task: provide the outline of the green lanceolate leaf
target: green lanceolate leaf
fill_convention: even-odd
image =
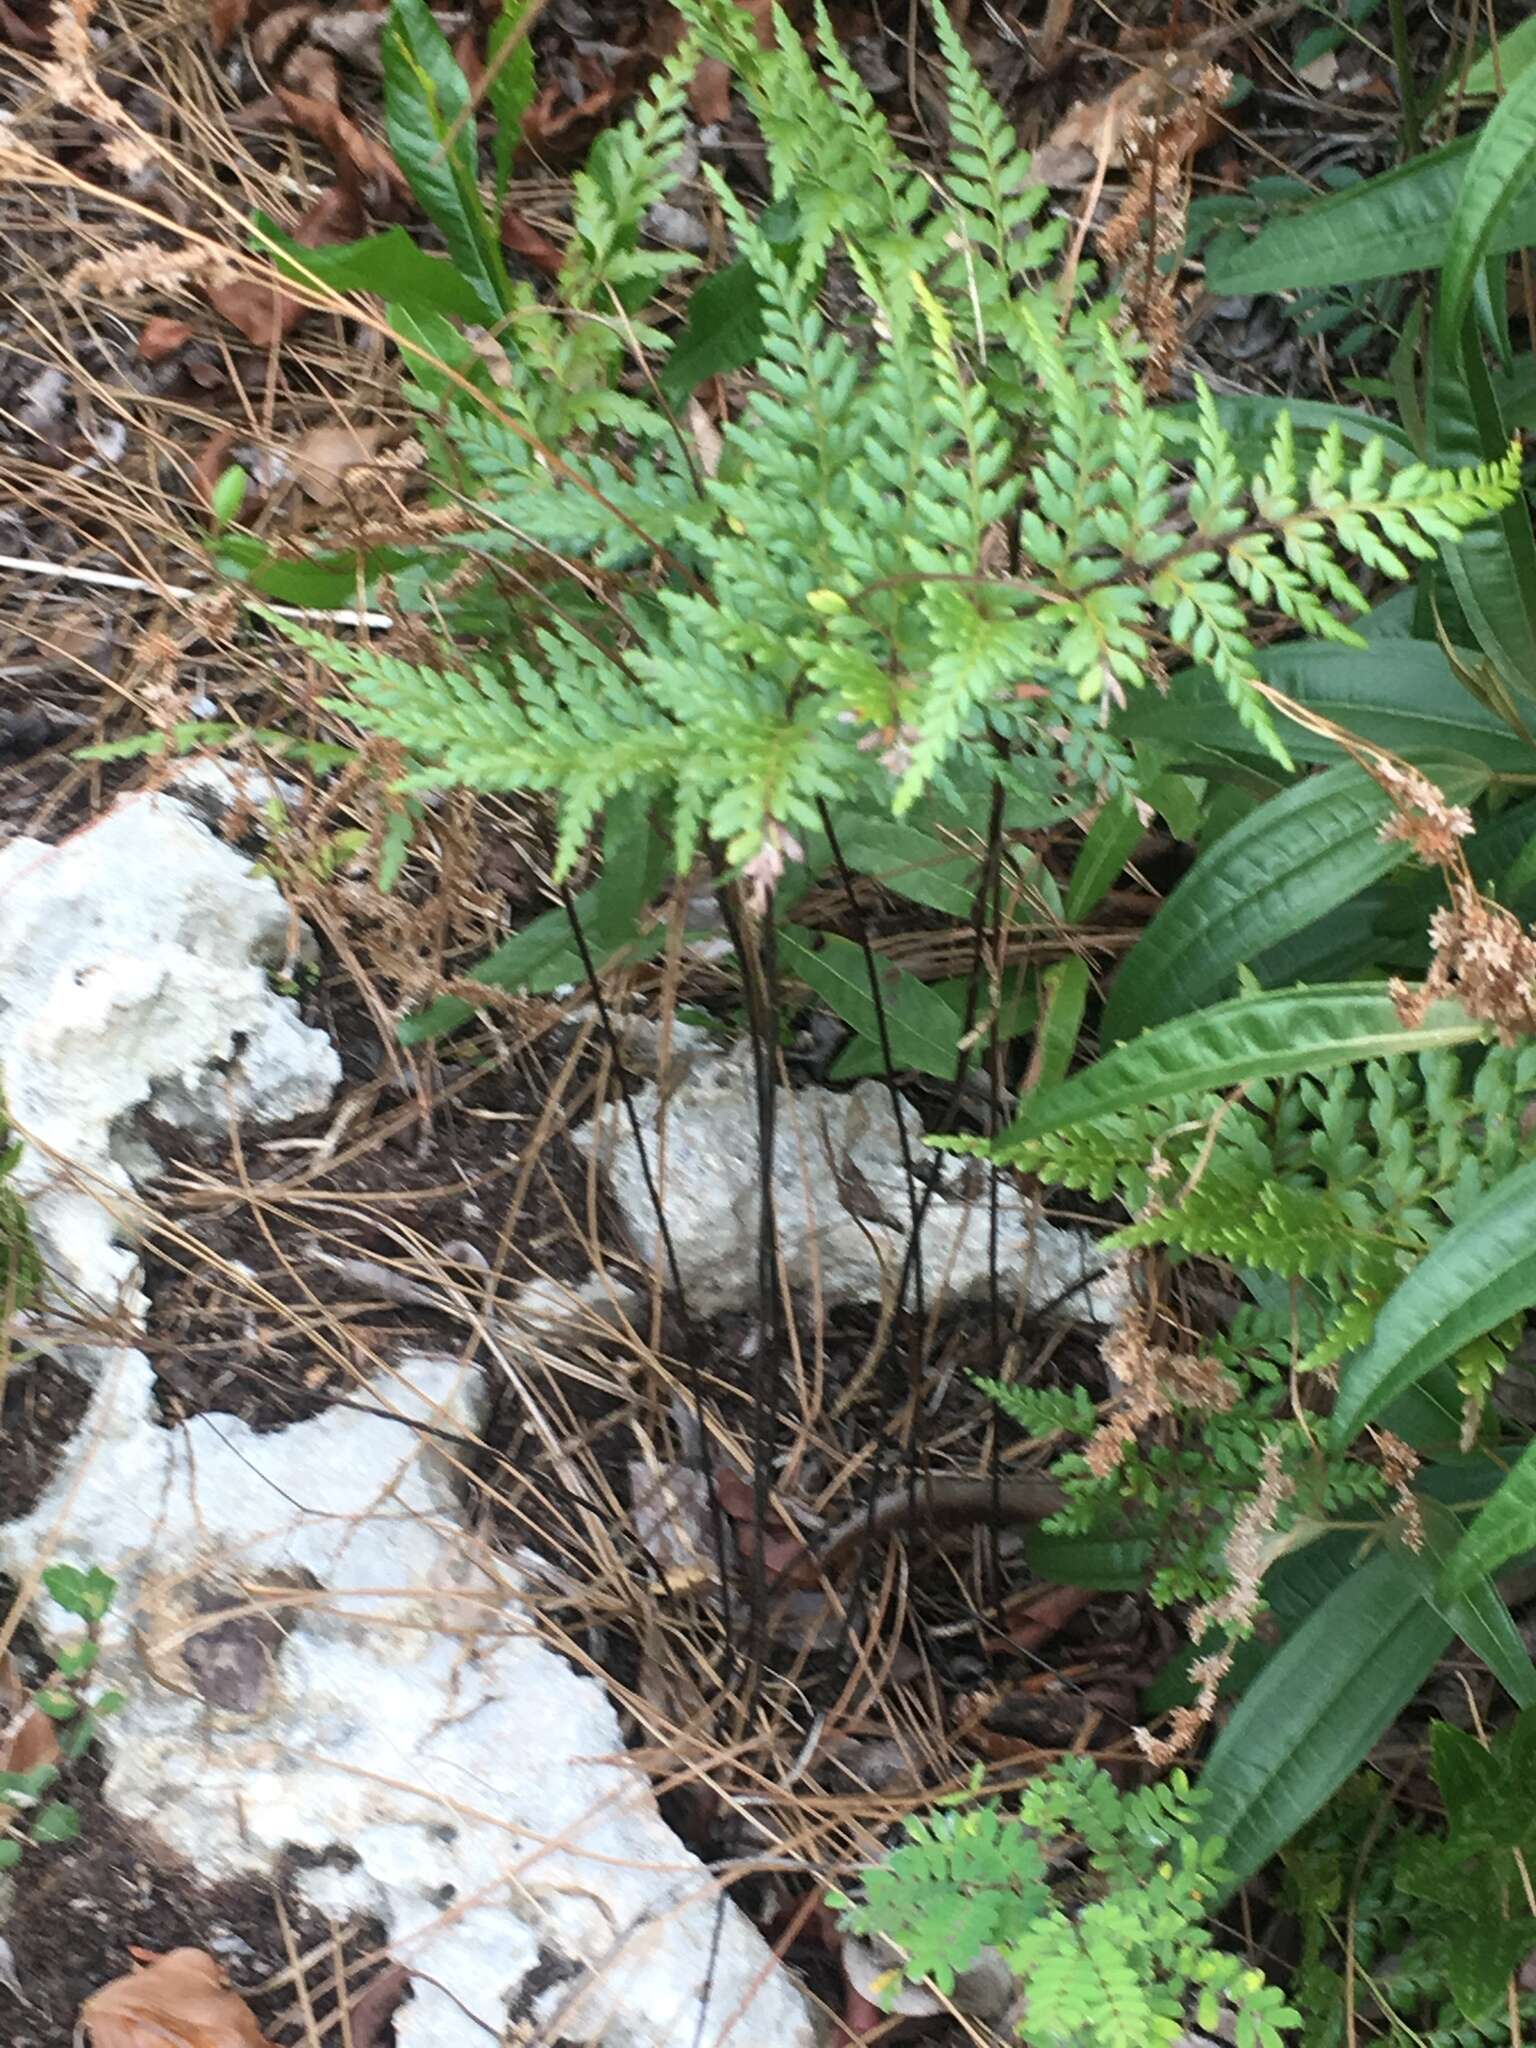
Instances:
[[[1520,210],[1536,172],[1536,71],[1527,71],[1502,99],[1477,137],[1457,199],[1432,332],[1429,438],[1432,460],[1461,464],[1503,453],[1505,431],[1483,355],[1474,302],[1486,258],[1497,250],[1501,225]],[[1495,664],[1507,688],[1520,697],[1536,694],[1536,546],[1527,505],[1519,498],[1478,529],[1446,547],[1445,558],[1454,588],[1480,645]]]
[[[1241,394],[1218,396],[1213,400],[1217,419],[1232,438],[1237,459],[1246,470],[1260,470],[1272,446],[1275,428],[1282,416],[1288,419],[1301,448],[1334,429],[1348,442],[1363,445],[1376,439],[1386,442],[1390,467],[1416,459],[1410,436],[1395,422],[1375,416],[1359,408],[1309,400]],[[1160,416],[1193,447],[1199,435],[1199,411],[1192,402],[1168,407]]]
[[[1087,962],[1076,955],[1055,963],[1041,975],[1041,1011],[1036,1030],[1036,1087],[1050,1089],[1066,1077],[1081,1031],[1091,979]]]
[[[453,259],[480,302],[482,317],[498,317],[508,306],[509,287],[495,226],[479,192],[476,159],[477,141],[469,85],[425,0],[392,0],[382,40],[387,134],[391,147],[419,203],[443,235]]]
[[[487,96],[495,116],[493,147],[495,166],[495,188],[498,205],[504,197],[509,180],[512,162],[522,135],[523,120],[534,97],[535,85],[533,57],[528,35],[534,0],[505,0],[500,13],[490,29],[487,45]]]
[[[603,872],[598,882],[573,899],[572,908],[599,974],[621,956],[627,961],[643,959],[662,949],[665,931],[639,932],[640,914],[660,888],[668,866],[666,836],[653,830],[645,800],[625,794],[608,805],[603,836]],[[586,981],[586,968],[566,910],[562,906],[541,915],[471,968],[468,978],[494,988],[540,992]],[[425,1043],[459,1027],[473,1015],[473,1005],[458,997],[442,997],[397,1027],[403,1044]]]
[[[1146,833],[1131,796],[1122,793],[1105,803],[1087,834],[1076,858],[1066,900],[1066,917],[1071,921],[1080,921],[1103,899],[1120,875],[1131,853]]]
[[[1459,338],[1472,305],[1478,274],[1486,258],[1497,251],[1499,229],[1517,203],[1528,198],[1536,168],[1536,71],[1527,71],[1511,87],[1478,133],[1460,185],[1451,222],[1435,318],[1443,342]]]
[[[363,239],[339,245],[308,248],[288,236],[268,217],[259,213],[253,219],[259,245],[272,254],[276,268],[284,276],[302,284],[316,280],[338,291],[360,291],[378,294],[412,310],[450,314],[466,320],[479,320],[487,310],[482,297],[452,261],[425,252],[399,224]]]
[[[1447,1595],[1459,1594],[1482,1575],[1496,1572],[1510,1560],[1536,1547],[1536,1442],[1528,1445],[1492,1496],[1486,1502],[1445,1564],[1442,1584]]]
[[[1374,778],[1350,761],[1295,784],[1235,826],[1179,882],[1128,956],[1114,981],[1104,1016],[1103,1035],[1110,1042],[1187,1012],[1230,984],[1238,967],[1311,924],[1401,863],[1410,851],[1403,841],[1382,842],[1380,834],[1392,804]],[[1487,781],[1479,770],[1439,769],[1434,776],[1451,802],[1467,802]]]
[[[1536,546],[1525,500],[1518,497],[1473,532],[1444,544],[1441,556],[1474,638],[1508,692],[1517,700],[1536,694]],[[1502,449],[1507,439],[1471,314],[1458,337],[1445,335],[1437,324],[1431,351],[1429,441],[1434,459],[1458,465],[1484,460],[1484,451]]]
[[[1359,1061],[1462,1044],[1488,1036],[1487,1029],[1450,1001],[1434,1003],[1419,1028],[1404,1027],[1385,984],[1337,984],[1243,996],[1160,1026],[1126,1042],[1056,1088],[1033,1096],[1014,1125],[997,1142],[994,1155],[1006,1162],[1011,1144],[1122,1109],[1198,1090],[1231,1087],[1252,1080],[1323,1071]]]
[[[1257,665],[1265,680],[1347,731],[1419,765],[1460,756],[1480,762],[1493,773],[1530,774],[1536,767],[1536,750],[1470,692],[1440,646],[1428,641],[1398,639],[1359,649],[1303,639],[1264,650]],[[1152,739],[1174,749],[1244,753],[1253,746],[1225,695],[1206,669],[1190,668],[1173,676],[1166,697],[1143,692],[1116,720],[1116,729],[1128,739]],[[1336,764],[1342,749],[1325,736],[1286,720],[1283,725],[1286,746],[1298,762]],[[1469,667],[1480,657],[1469,648],[1463,657]]]
[[[1151,1545],[1133,1539],[1087,1534],[1057,1535],[1033,1527],[1024,1533],[1024,1550],[1031,1570],[1040,1578],[1054,1583],[1110,1591],[1141,1590],[1145,1585],[1151,1561]]]
[[[894,1067],[910,1068],[935,1078],[952,1079],[959,1063],[954,1013],[943,998],[908,972],[876,958],[881,1001]],[[826,934],[818,947],[788,928],[779,934],[780,960],[785,973],[803,982],[862,1037],[879,1041],[879,1012],[871,991],[868,965],[862,948],[850,940]]]
[[[1236,1884],[1251,1876],[1281,1848],[1352,1772],[1418,1688],[1452,1637],[1452,1628],[1423,1600],[1416,1576],[1394,1552],[1378,1551],[1344,1580],[1265,1665],[1235,1710],[1215,1744],[1200,1780],[1208,1801],[1203,1819],[1225,1842],[1224,1864]]]
[[[1536,1302],[1536,1160],[1518,1168],[1480,1197],[1398,1286],[1380,1312],[1371,1345],[1344,1368],[1331,1426],[1334,1442],[1343,1447],[1396,1396],[1460,1348]]]
[[[904,821],[856,815],[837,826],[838,844],[847,868],[872,879],[894,893],[967,923],[974,916],[979,878],[978,861],[971,855],[954,849],[932,831]]]
[[[1294,217],[1277,220],[1242,247],[1213,253],[1206,272],[1209,289],[1220,294],[1275,292],[1337,285],[1440,267],[1452,242],[1452,219],[1477,137],[1468,136],[1425,154],[1391,172],[1328,197]],[[1498,220],[1486,253],[1505,253],[1536,241],[1536,195],[1528,191]]]
[[[1447,1568],[1458,1547],[1461,1526],[1448,1508],[1433,1500],[1421,1500],[1422,1549],[1403,1548],[1403,1560],[1418,1580],[1423,1597],[1473,1653],[1480,1658],[1521,1708],[1536,1704],[1536,1669],[1511,1612],[1487,1572],[1468,1573],[1455,1591],[1447,1584]]]
[[[1536,65],[1536,16],[1532,16],[1498,38],[1496,57],[1493,49],[1486,50],[1470,68],[1462,85],[1463,93],[1469,97],[1490,96],[1509,89],[1522,73]]]

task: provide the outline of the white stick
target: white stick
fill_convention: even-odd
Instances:
[[[208,594],[183,585],[159,584],[117,573],[0,555],[0,568],[106,588],[144,593],[187,602]],[[389,630],[392,622],[387,614],[348,608],[328,609],[289,606],[271,603],[266,608],[282,616],[299,620],[316,620],[343,626],[366,626],[373,631]]]

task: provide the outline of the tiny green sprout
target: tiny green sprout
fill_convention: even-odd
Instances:
[[[59,1844],[76,1839],[80,1829],[79,1815],[75,1807],[67,1802],[55,1801],[40,1810],[32,1826],[32,1839],[36,1842]]]
[[[239,465],[232,465],[222,471],[214,485],[210,497],[210,514],[214,532],[219,533],[236,520],[244,504],[250,483],[250,476]]]
[[[56,1604],[91,1624],[99,1623],[109,1610],[116,1592],[116,1580],[95,1565],[83,1572],[71,1565],[57,1563],[43,1572],[43,1584]]]

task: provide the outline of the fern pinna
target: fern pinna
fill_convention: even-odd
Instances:
[[[1208,665],[1256,740],[1282,760],[1285,752],[1252,681],[1254,624],[1276,615],[1335,640],[1351,637],[1335,614],[1363,604],[1344,559],[1393,576],[1509,499],[1516,459],[1453,475],[1414,464],[1388,475],[1381,443],[1354,455],[1331,433],[1304,463],[1282,418],[1259,474],[1244,478],[1212,397],[1201,391],[1194,434],[1150,406],[1137,381],[1137,347],[1109,299],[1087,302],[1057,264],[1065,233],[942,7],[932,15],[950,95],[950,151],[942,179],[912,169],[820,13],[820,73],[785,20],[765,51],[730,0],[686,0],[694,35],[631,123],[602,138],[575,186],[572,233],[553,306],[522,286],[500,331],[496,374],[445,320],[405,336],[434,462],[465,518],[429,579],[413,571],[416,604],[438,610],[452,644],[424,664],[290,628],[350,684],[353,719],[406,747],[412,784],[548,791],[560,801],[559,868],[569,869],[604,803],[623,791],[657,798],[671,815],[680,864],[705,841],[765,885],[794,857],[822,802],[907,807],[967,756],[1052,772],[1089,795],[1131,785],[1135,764],[1110,727],[1113,710],[1184,654]],[[702,44],[730,61],[764,134],[775,203],[757,222],[708,169],[761,337],[750,394],[720,435],[695,436],[663,395],[671,345],[655,298],[693,259],[640,246],[646,209],[669,188],[682,141],[685,86]],[[830,277],[844,307],[835,325],[820,307]]]

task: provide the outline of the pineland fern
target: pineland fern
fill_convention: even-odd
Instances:
[[[861,1873],[861,1896],[832,1895],[850,1929],[892,1942],[903,1959],[891,1976],[931,1982],[945,1996],[985,1948],[1000,1955],[1022,1987],[1019,2037],[1033,2048],[1155,2048],[1182,2038],[1189,2005],[1202,2025],[1215,2028],[1226,2015],[1239,2048],[1276,2048],[1300,2020],[1260,1972],[1214,1947],[1206,1916],[1223,1883],[1219,1845],[1200,1832],[1200,1796],[1179,1770],[1163,1782],[1123,1794],[1104,1770],[1085,1758],[1068,1756],[1025,1784],[1014,1814],[971,1796],[905,1822],[903,1842]]]
[[[546,791],[560,802],[559,870],[570,869],[605,803],[628,791],[664,802],[683,864],[705,840],[764,885],[792,858],[823,803],[906,808],[969,756],[1051,770],[1093,793],[1134,787],[1134,761],[1109,727],[1112,710],[1183,653],[1208,664],[1252,735],[1280,760],[1285,752],[1253,683],[1253,627],[1275,616],[1332,639],[1352,638],[1336,613],[1363,605],[1348,562],[1394,576],[1506,502],[1516,487],[1516,458],[1451,474],[1413,465],[1389,475],[1379,443],[1353,457],[1335,432],[1304,463],[1282,418],[1259,475],[1244,477],[1214,400],[1202,390],[1193,458],[1137,384],[1137,347],[1111,302],[1074,298],[1053,267],[1064,232],[942,8],[934,11],[951,109],[950,157],[937,181],[912,170],[821,15],[821,73],[781,16],[775,46],[761,50],[730,0],[686,0],[694,35],[732,63],[764,133],[779,222],[771,235],[709,171],[762,326],[752,388],[707,461],[659,394],[670,344],[652,300],[688,260],[640,247],[642,216],[674,174],[693,44],[676,58],[633,123],[602,140],[573,194],[573,236],[552,309],[524,288],[503,328],[507,370],[475,401],[460,383],[424,376],[418,393],[436,462],[466,506],[463,532],[444,544],[443,580],[507,564],[473,654],[447,644],[422,662],[288,628],[347,681],[350,716],[409,751],[409,784]],[[835,326],[820,309],[832,273],[857,303]]]

